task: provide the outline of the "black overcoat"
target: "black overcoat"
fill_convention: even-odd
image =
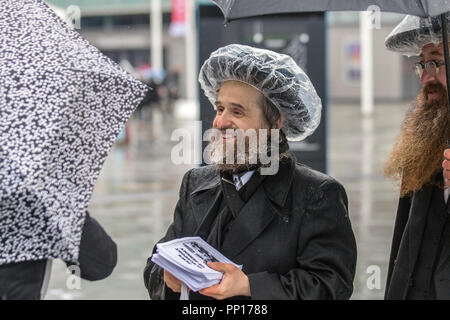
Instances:
[[[280,169],[276,175],[266,177],[242,209],[228,232],[220,251],[235,263],[243,265],[243,271],[249,278],[252,299],[264,300],[269,299],[348,299],[352,294],[356,260],[356,245],[348,214],[346,193],[342,185],[332,178],[300,164],[296,164],[294,159],[290,159],[284,163],[280,163]],[[214,210],[222,189],[219,172],[212,165],[193,169],[185,174],[180,191],[180,197],[175,210],[173,222],[161,242],[177,238],[196,235],[209,211]],[[144,281],[151,298],[179,299],[179,295],[174,293],[162,283],[162,270],[151,262],[149,257],[144,273]]]
[[[385,299],[394,300],[399,300],[406,299],[409,287],[413,285],[413,276],[414,268],[418,259],[422,243],[427,217],[428,210],[432,204],[431,202],[433,190],[439,187],[432,183],[427,183],[418,191],[400,198],[398,206],[391,248],[387,278],[385,293]],[[445,283],[440,283],[436,290],[439,290],[439,296],[450,298],[450,276]],[[448,256],[447,270],[450,275],[450,253],[442,253]],[[432,178],[432,181],[442,180],[442,174],[439,173]]]

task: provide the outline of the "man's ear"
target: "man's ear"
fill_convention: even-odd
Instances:
[[[281,129],[282,125],[282,117],[281,115],[279,119],[278,119],[276,123],[277,127],[277,129]]]

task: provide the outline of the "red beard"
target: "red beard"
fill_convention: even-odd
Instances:
[[[385,165],[384,171],[386,176],[401,184],[400,195],[404,196],[420,189],[426,184],[430,182],[431,177],[437,172],[442,169],[441,164],[443,160],[443,153],[447,145],[447,141],[450,137],[449,119],[449,115],[446,89],[440,83],[429,83],[423,87],[416,100],[416,106],[412,108],[407,115],[402,125],[401,130],[393,149]],[[438,95],[438,99],[428,99],[429,92]]]

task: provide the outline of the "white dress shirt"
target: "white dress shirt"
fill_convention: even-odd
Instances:
[[[247,172],[240,177],[239,176],[238,174],[233,174],[233,181],[238,191],[249,181],[253,174],[255,170],[253,170]]]

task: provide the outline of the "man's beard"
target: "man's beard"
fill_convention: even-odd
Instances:
[[[287,157],[288,156],[287,152],[279,153],[279,145],[275,146],[272,143],[270,136],[267,136],[267,141],[262,141],[266,147],[262,147],[260,143],[260,137],[258,137],[258,143],[250,143],[249,137],[245,136],[243,144],[239,143],[239,139],[236,137],[228,139],[224,142],[221,138],[212,140],[208,147],[210,151],[209,160],[220,171],[228,173],[239,173],[258,169],[262,167],[270,167],[273,163],[273,161],[278,161]],[[270,161],[268,164],[267,161],[270,157]]]
[[[385,164],[384,171],[385,175],[400,184],[400,196],[402,197],[412,192],[420,190],[427,182],[431,182],[432,176],[440,170],[442,170],[441,164],[443,160],[443,152],[447,145],[447,141],[450,137],[449,116],[447,97],[446,89],[438,83],[431,83],[424,86],[416,99],[416,104],[408,113],[402,125],[401,130],[392,151]],[[439,95],[438,99],[428,100],[428,94],[430,91]]]

